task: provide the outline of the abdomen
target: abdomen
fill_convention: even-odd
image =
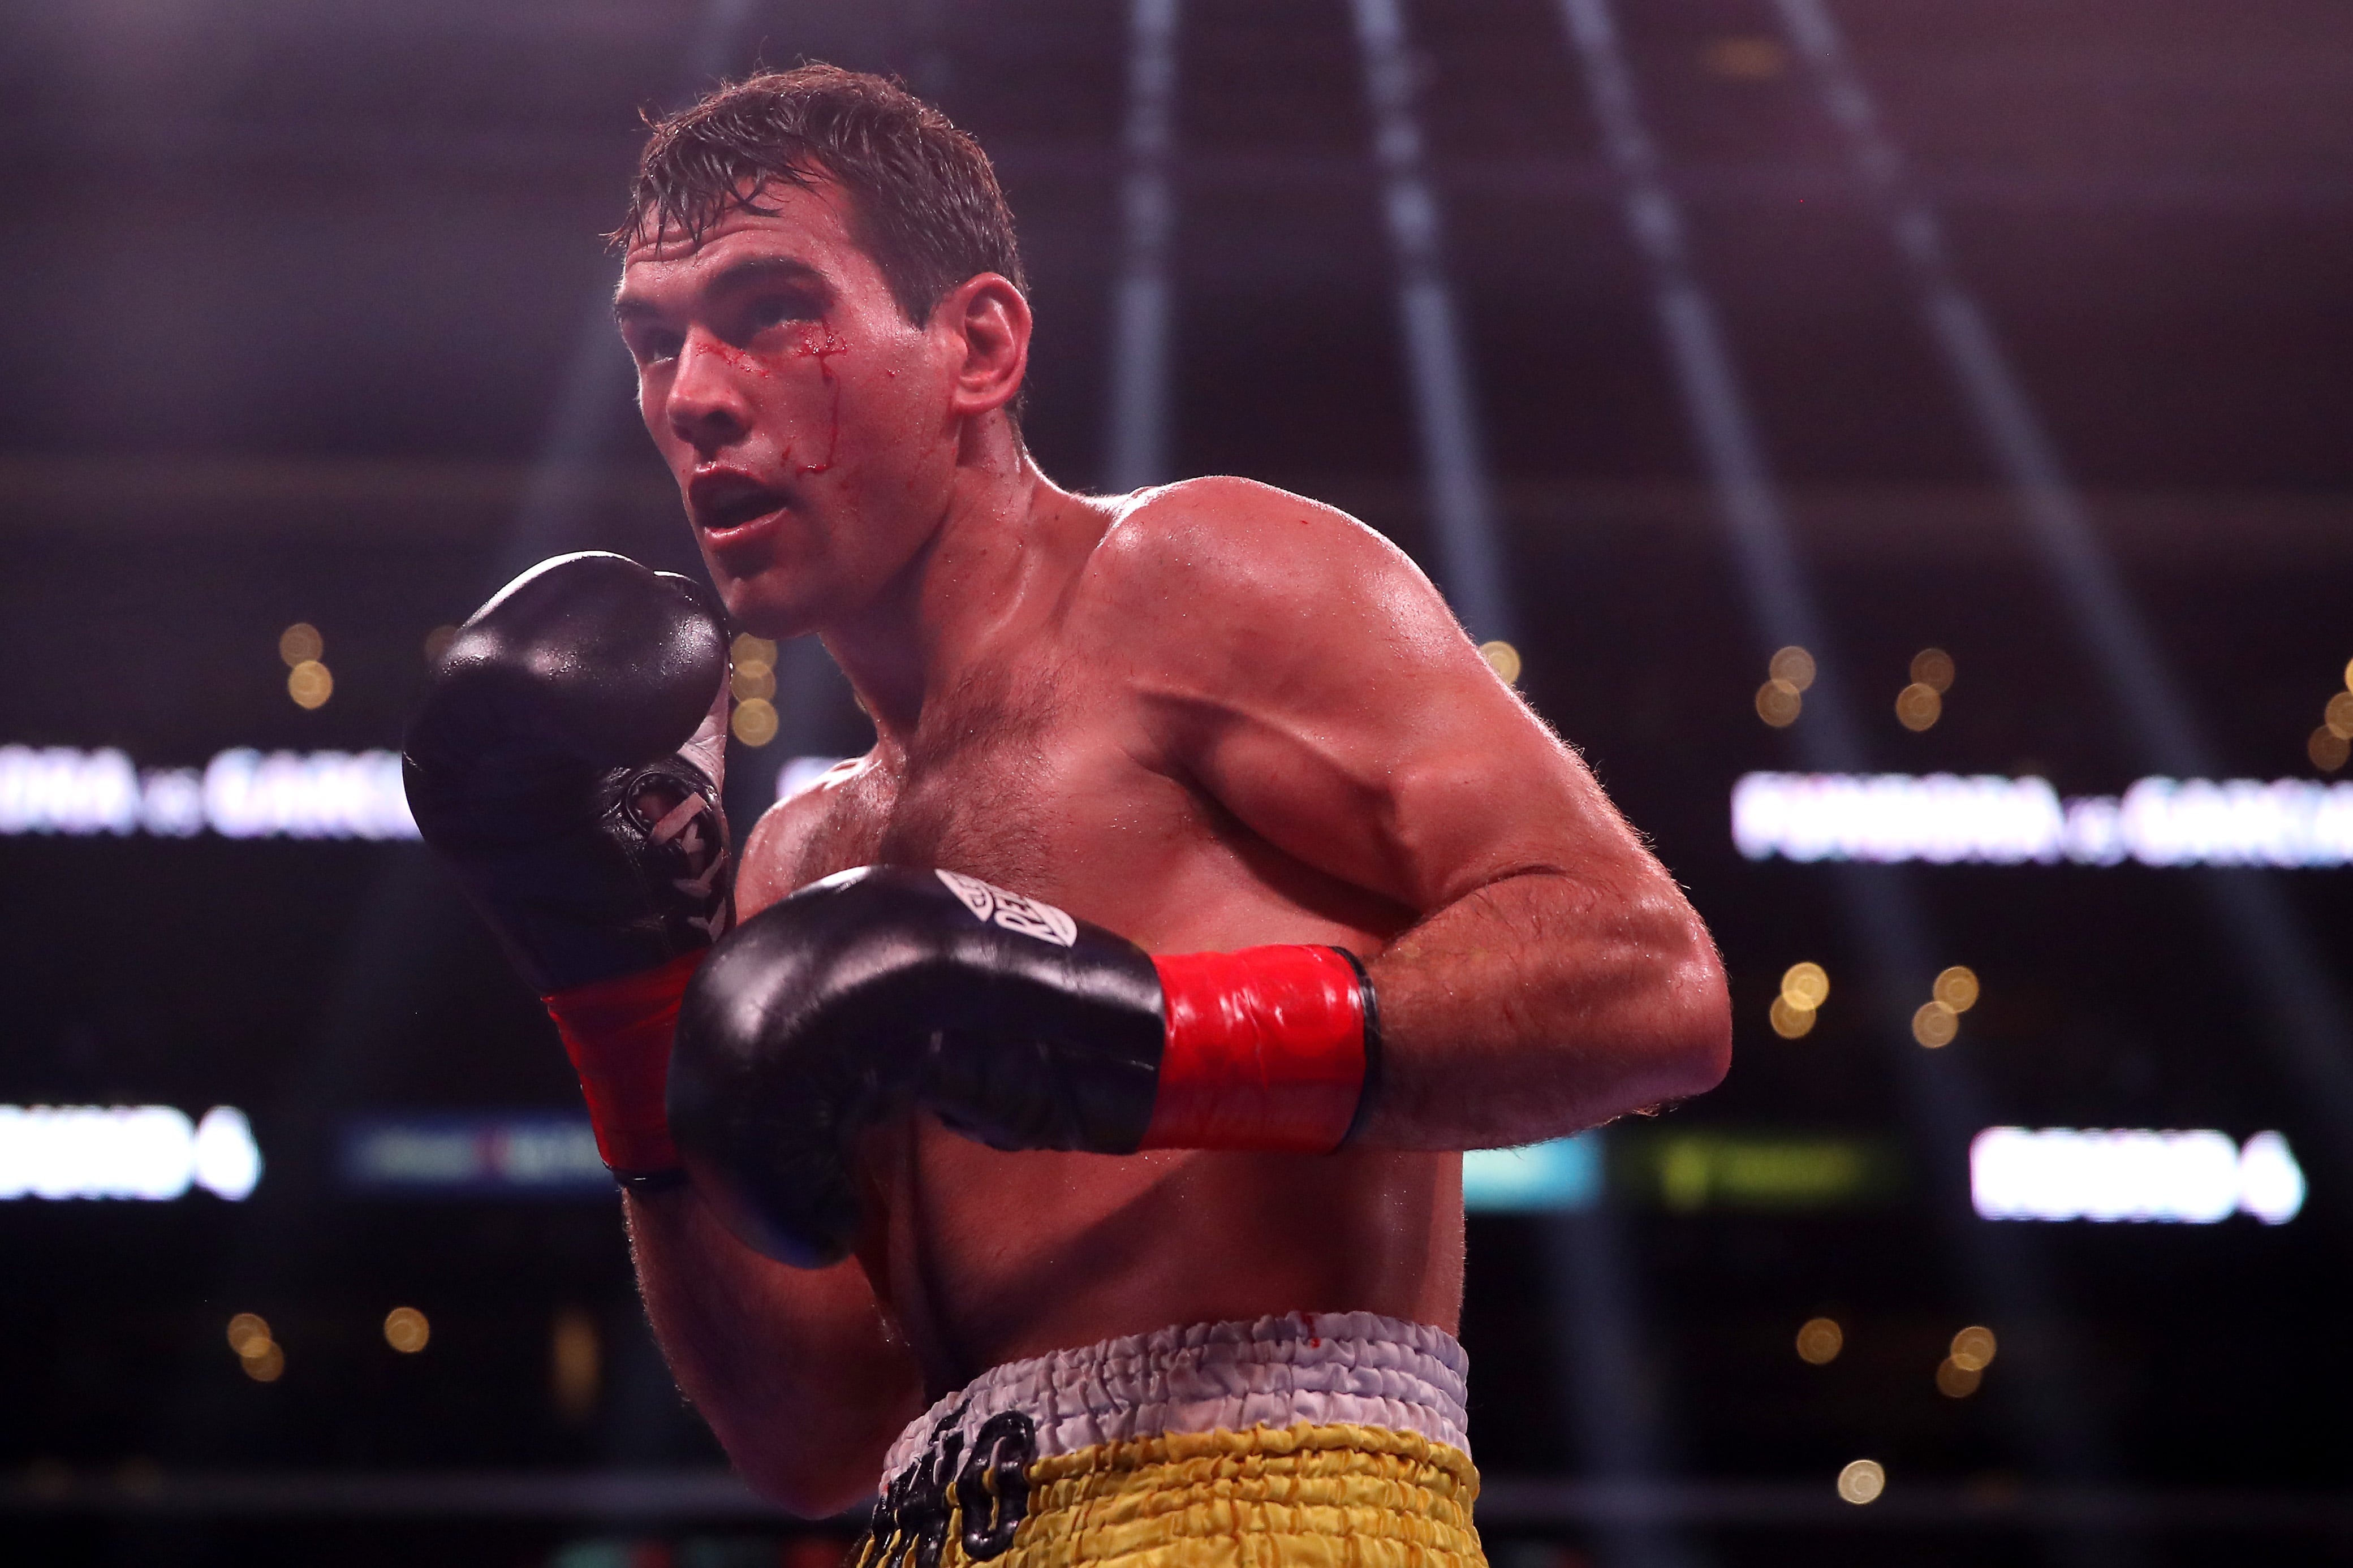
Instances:
[[[914,1342],[929,1380],[952,1387],[1004,1361],[1180,1323],[1242,1320],[1293,1311],[1366,1310],[1455,1330],[1463,1270],[1460,1154],[1358,1150],[1328,1156],[1164,1151],[1127,1157],[1044,1152],[1003,1153],[964,1140],[925,1116],[877,1148],[885,1205],[887,1277],[876,1285]]]

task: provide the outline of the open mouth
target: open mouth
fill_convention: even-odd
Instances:
[[[698,476],[689,484],[688,500],[695,524],[700,530],[715,534],[736,531],[782,509],[787,502],[784,494],[738,472],[712,472]]]

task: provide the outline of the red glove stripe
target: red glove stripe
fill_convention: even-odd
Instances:
[[[681,955],[659,967],[569,989],[543,998],[579,1077],[601,1158],[616,1173],[651,1173],[678,1170],[681,1161],[667,1127],[665,1099],[673,1031],[682,994],[708,950]]]
[[[1364,1089],[1366,1068],[1365,1000],[1356,965],[1343,952],[1326,946],[1287,945],[1154,958],[1164,991],[1166,1034],[1151,1121],[1140,1147],[1326,1152],[1338,1147],[1348,1132]]]

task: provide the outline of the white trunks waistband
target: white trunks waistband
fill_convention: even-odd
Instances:
[[[1035,1458],[1053,1457],[1100,1444],[1165,1435],[1264,1426],[1350,1424],[1415,1433],[1468,1454],[1465,1354],[1454,1338],[1440,1329],[1364,1312],[1287,1316],[1165,1329],[999,1365],[937,1403],[904,1430],[889,1453],[884,1477],[895,1478],[960,1435],[949,1451],[973,1452],[981,1426],[1008,1411],[1026,1415],[1035,1427]]]

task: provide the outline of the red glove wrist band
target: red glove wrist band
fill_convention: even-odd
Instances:
[[[575,987],[543,998],[579,1077],[601,1158],[626,1183],[631,1178],[679,1171],[680,1160],[667,1126],[665,1098],[672,1037],[681,998],[708,950],[680,956],[656,968]]]
[[[1339,1147],[1354,1131],[1377,1054],[1377,1025],[1369,985],[1356,960],[1343,950],[1324,946],[1286,945],[1154,958],[1164,991],[1166,1032],[1152,1116],[1141,1147],[1327,1152]]]

